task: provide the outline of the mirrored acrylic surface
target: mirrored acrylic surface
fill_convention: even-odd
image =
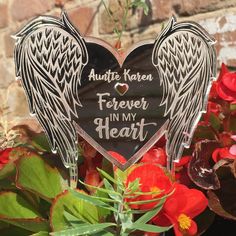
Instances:
[[[123,165],[127,161],[132,161],[147,151],[153,143],[153,138],[156,141],[159,136],[162,135],[165,129],[164,125],[167,119],[164,115],[164,108],[160,106],[162,95],[162,89],[160,84],[158,72],[152,63],[152,54],[154,43],[146,43],[131,50],[124,59],[118,58],[106,47],[104,47],[104,43],[97,41],[96,43],[90,42],[86,44],[88,51],[89,63],[84,69],[82,73],[81,86],[79,89],[79,96],[82,106],[79,110],[80,117],[77,122],[83,131],[78,130],[82,136],[95,146],[99,145],[98,149],[102,148],[108,153],[107,157],[111,156],[115,157],[120,156],[119,160]],[[117,62],[122,60],[121,65]],[[83,130],[87,133],[84,136]]]

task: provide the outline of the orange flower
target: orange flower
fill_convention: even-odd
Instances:
[[[153,192],[153,194],[147,195],[141,195],[134,198],[130,198],[133,200],[127,199],[127,201],[139,201],[150,200],[154,198],[159,198],[169,193],[172,189],[173,185],[169,178],[161,167],[155,164],[146,163],[144,164],[138,165],[137,167],[133,168],[131,172],[129,173],[127,177],[126,186],[128,187],[129,184],[139,178],[140,190],[141,191],[145,193],[146,192]],[[129,207],[136,209],[141,209],[145,210],[153,208],[158,202],[158,199],[156,202],[141,204],[143,205],[132,205]]]
[[[193,218],[200,214],[200,213],[204,211],[208,204],[208,201],[204,194],[200,191],[195,189],[191,189],[181,184],[176,184],[175,187],[176,187],[175,191],[166,201],[162,210],[162,212],[152,219],[152,222],[160,226],[168,226],[173,225],[175,234],[176,236],[189,235],[195,235],[197,232],[197,225]]]

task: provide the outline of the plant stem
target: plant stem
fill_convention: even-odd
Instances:
[[[122,18],[122,28],[120,32],[120,34],[118,38],[119,42],[120,41],[124,31],[125,31],[125,30],[127,23],[127,19],[128,13],[130,6],[129,0],[126,0],[126,2],[124,14]]]
[[[107,13],[111,20],[115,23],[114,19],[109,10],[107,6],[104,1],[105,0],[101,0],[102,3]]]

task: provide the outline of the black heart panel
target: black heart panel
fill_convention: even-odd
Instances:
[[[90,42],[85,44],[88,50],[89,62],[85,67],[82,74],[81,85],[79,92],[79,96],[82,106],[78,112],[79,116],[77,123],[78,132],[82,136],[105,156],[116,164],[122,169],[127,167],[141,157],[163,134],[168,117],[164,117],[164,107],[160,106],[162,95],[162,90],[157,70],[152,63],[152,53],[154,45],[153,43],[144,44],[133,49],[125,58],[121,66],[116,58],[107,45],[106,47],[99,44]],[[116,89],[120,86],[120,92]],[[120,156],[119,160],[113,160]]]

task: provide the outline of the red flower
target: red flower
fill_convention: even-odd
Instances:
[[[85,172],[88,170],[99,168],[101,168],[102,164],[102,162],[103,156],[96,151],[90,144],[85,141],[79,142],[82,149],[82,154],[84,158],[83,162],[79,167],[79,176],[84,179],[87,173]]]
[[[212,155],[213,160],[216,162],[217,162],[222,159],[225,158],[232,159],[236,159],[236,145],[232,145],[231,147],[218,148],[214,150],[214,151]]]
[[[204,114],[204,120],[205,122],[209,122],[210,118],[210,116],[212,113],[218,117],[220,113],[222,110],[221,106],[219,104],[209,101],[208,102],[207,108],[207,112],[208,113]]]
[[[95,169],[90,169],[86,171],[86,175],[84,180],[85,184],[91,185],[96,187],[100,185],[101,181],[100,176],[97,170]],[[94,188],[90,187],[85,187],[91,192],[95,191],[94,190]]]
[[[166,143],[166,138],[164,134],[156,143],[155,146],[158,147],[165,147]]]
[[[141,191],[145,193],[146,192],[153,192],[153,194],[147,195],[141,195],[137,197],[129,199],[126,200],[129,201],[139,201],[150,200],[154,198],[159,198],[166,194],[168,194],[172,189],[173,185],[172,183],[164,171],[161,167],[155,164],[152,164],[146,163],[133,168],[129,174],[128,173],[126,184],[127,188],[129,183],[134,181],[139,178],[140,190]],[[129,206],[132,208],[139,209],[150,209],[154,207],[158,202],[158,199],[156,202],[141,204],[143,205],[133,205]]]
[[[125,164],[127,161],[123,156],[116,152],[112,151],[108,151],[109,154],[117,161],[121,164]],[[116,171],[118,167],[115,165],[113,165],[113,170]]]
[[[204,211],[208,204],[208,201],[204,194],[200,191],[195,189],[190,189],[185,186],[180,184],[175,184],[176,188],[174,193],[169,197],[168,197],[160,214],[153,218],[152,222],[160,226],[168,226],[173,225],[175,234],[177,236],[181,236],[186,234],[191,235],[195,235],[197,232],[197,226],[193,218],[200,214],[200,213]]]
[[[227,132],[223,132],[219,134],[219,140],[222,146],[230,146],[232,145],[234,140],[233,137],[235,137],[231,134],[233,133]]]
[[[1,170],[4,166],[5,165],[9,162],[10,159],[9,158],[10,153],[12,150],[12,148],[7,148],[1,151],[0,152],[0,168]]]
[[[150,163],[160,164],[162,166],[166,166],[167,160],[167,158],[165,150],[161,148],[153,148],[151,149],[145,154],[141,160],[141,162]]]
[[[127,161],[123,156],[116,152],[112,151],[108,151],[109,154],[116,160],[120,163],[123,164],[125,164]]]
[[[184,156],[178,161],[180,162],[175,162],[174,165],[175,163],[175,168],[181,168],[186,167],[189,162],[191,158],[191,156]]]
[[[80,144],[83,151],[83,156],[86,158],[90,159],[95,157],[97,153],[97,152],[90,144],[85,141],[82,141]]]
[[[179,162],[174,163],[175,165],[175,180],[182,184],[189,186],[191,183],[191,181],[188,175],[187,170],[188,164],[191,158],[191,156],[183,156],[180,160]]]
[[[167,162],[167,158],[166,151],[162,148],[152,148],[145,154],[144,155],[140,162],[147,163],[158,164],[164,167],[166,167]],[[179,161],[174,163],[175,167],[175,168],[179,168],[187,165],[190,160],[191,156],[183,156]]]
[[[217,83],[215,80],[212,84],[211,89],[209,95],[209,99],[208,97],[209,100],[216,99],[218,97],[217,88],[216,90],[217,84]]]
[[[222,99],[232,103],[236,103],[236,73],[229,72],[229,71],[225,65],[226,64],[222,64],[221,71],[218,80],[216,84],[216,89],[219,96]]]

